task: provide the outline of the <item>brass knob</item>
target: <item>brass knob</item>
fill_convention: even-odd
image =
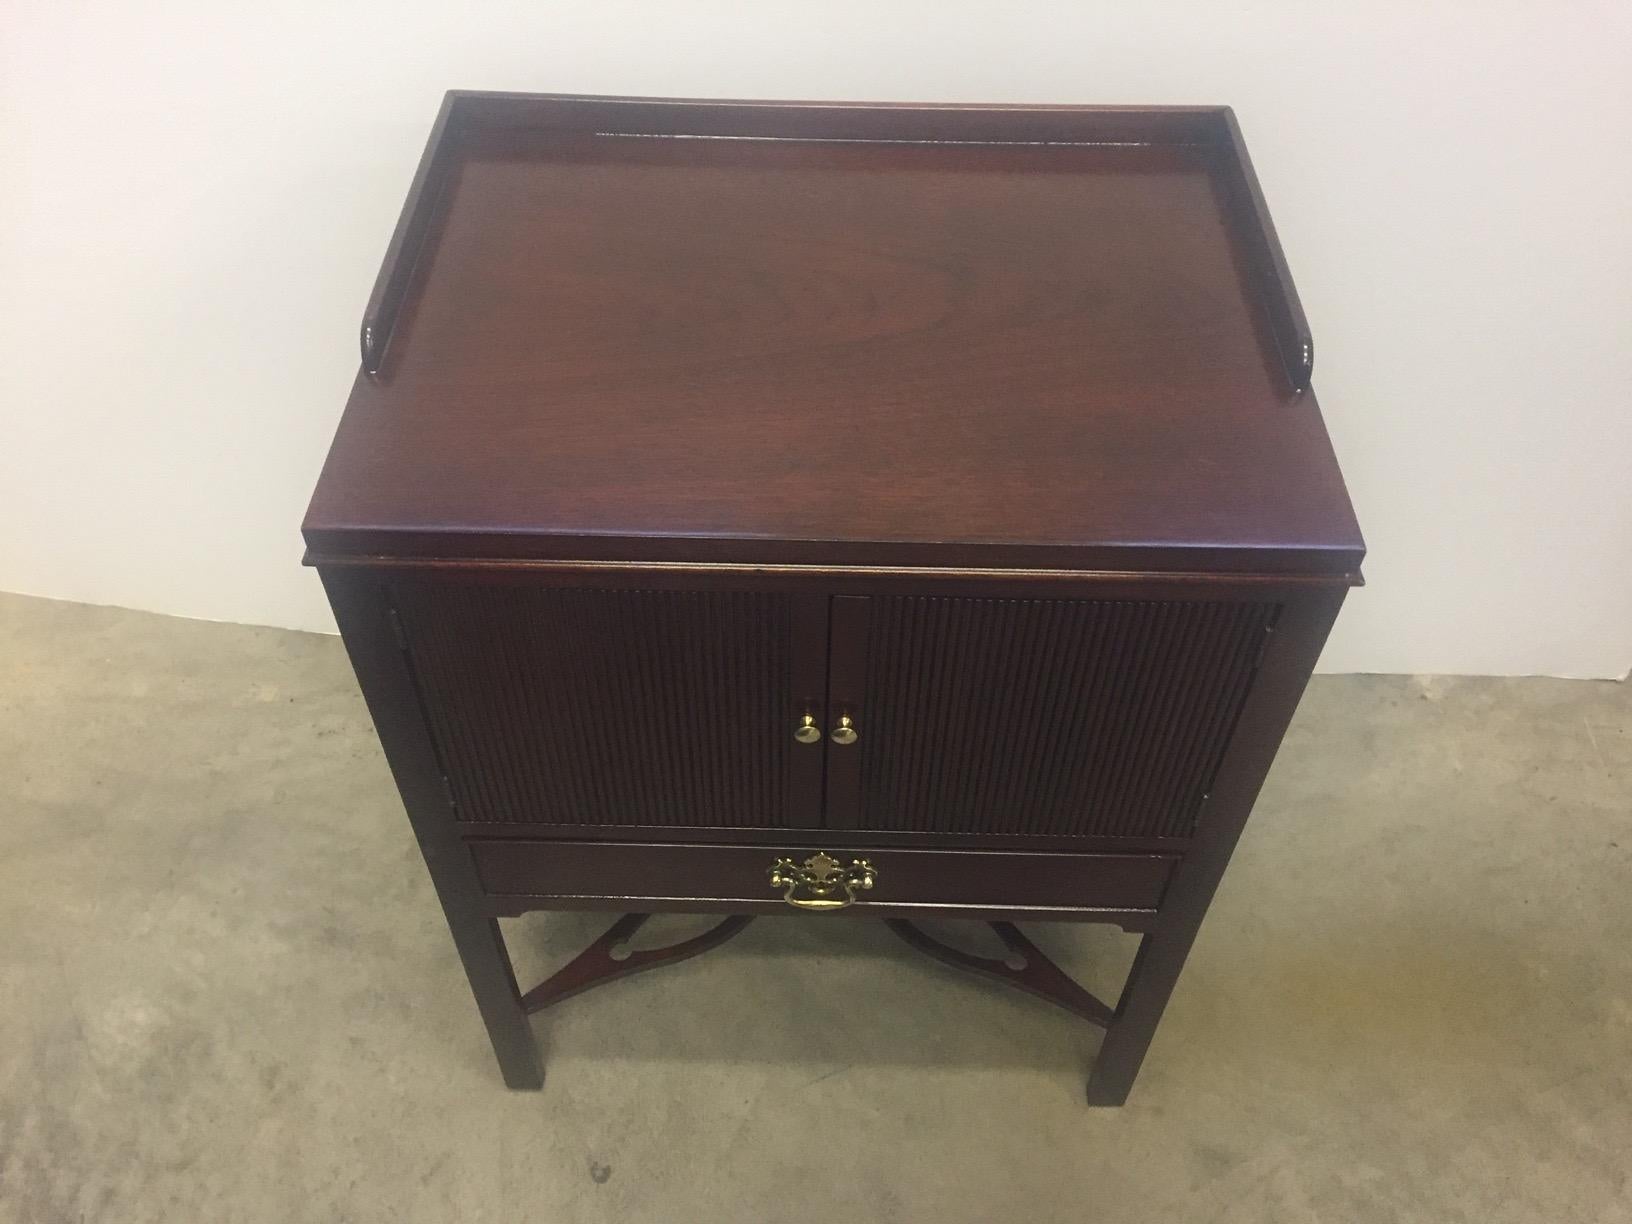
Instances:
[[[848,745],[854,743],[858,737],[858,733],[849,715],[841,715],[830,733],[830,737],[834,743],[841,745]]]
[[[818,742],[821,738],[821,732],[812,713],[805,713],[800,719],[794,732],[794,737],[800,744],[810,744]]]

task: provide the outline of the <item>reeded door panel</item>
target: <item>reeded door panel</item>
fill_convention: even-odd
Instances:
[[[833,598],[829,717],[850,716],[857,736],[847,747],[829,742],[828,824],[842,828],[1040,836],[1188,837],[1249,687],[1278,607],[1268,602],[996,599],[899,596],[845,597]]]
[[[417,579],[395,581],[391,592],[423,707],[458,820],[471,822],[700,828],[808,827],[819,823],[824,740],[803,744],[794,735],[802,711],[821,719],[826,645],[826,600],[772,593],[592,589]]]

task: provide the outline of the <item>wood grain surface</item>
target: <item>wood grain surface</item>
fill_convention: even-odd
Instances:
[[[433,186],[416,194],[410,273],[396,272],[401,312],[377,377],[358,380],[305,524],[318,553],[904,565],[927,564],[1351,574],[1364,551],[1314,398],[1291,385],[1282,359],[1296,299],[1277,289],[1276,268],[1225,112],[889,110],[870,121],[886,133],[932,123],[935,140],[812,136],[857,128],[872,111],[766,110],[754,128],[798,129],[798,138],[678,138],[677,105],[620,111],[616,132],[570,127],[550,101],[504,103],[439,144]],[[1043,122],[1079,142],[1039,143],[1024,137]]]

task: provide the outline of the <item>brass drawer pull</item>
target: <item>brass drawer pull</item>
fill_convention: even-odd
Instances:
[[[807,712],[801,716],[794,732],[794,737],[800,744],[812,744],[820,741],[822,734],[813,714]]]
[[[784,889],[783,898],[788,904],[801,908],[817,910],[833,910],[850,905],[855,899],[855,891],[871,890],[877,877],[876,869],[866,859],[854,859],[847,868],[824,852],[818,852],[800,865],[786,857],[777,859],[770,868],[769,879],[773,887]],[[842,892],[842,900],[836,895]]]
[[[836,724],[830,732],[830,736],[833,742],[841,746],[853,744],[858,739],[858,733],[852,720],[848,714],[839,717]]]

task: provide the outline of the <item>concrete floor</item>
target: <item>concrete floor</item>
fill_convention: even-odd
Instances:
[[[1542,680],[1323,678],[1313,685],[1127,1108],[1088,1110],[1081,1087],[1098,1035],[1045,1005],[953,973],[913,954],[874,923],[796,918],[760,921],[718,953],[571,1001],[537,1023],[549,1065],[543,1094],[504,1091],[338,641],[4,595],[0,610],[0,1218],[9,1221],[935,1221],[1632,1221],[1632,685]],[[507,926],[526,979],[564,960],[605,918],[533,916]],[[1126,962],[1127,937],[1093,928],[1042,928],[1038,938],[1093,983]]]

